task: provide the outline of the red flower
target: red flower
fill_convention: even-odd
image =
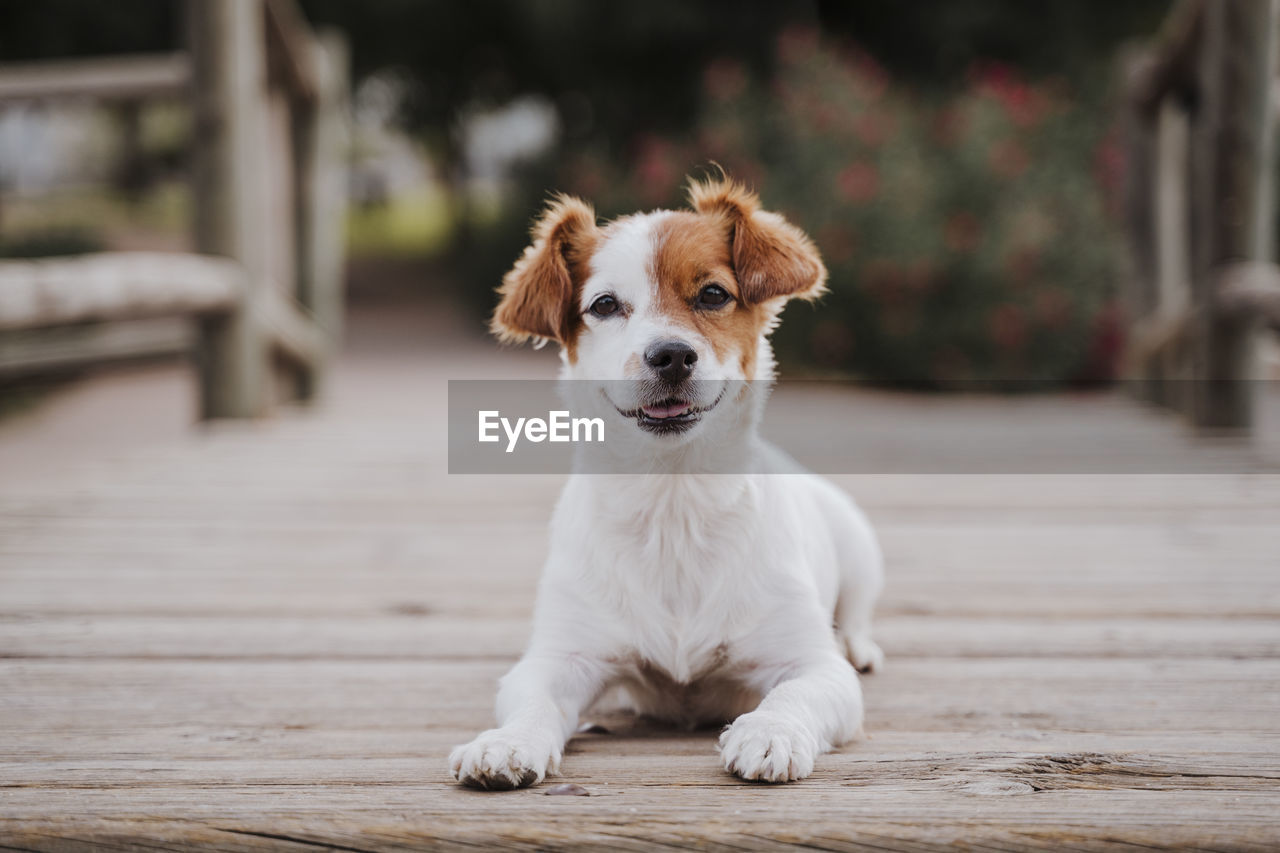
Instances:
[[[856,204],[864,203],[876,197],[879,190],[879,177],[876,168],[870,164],[862,161],[858,161],[853,163],[839,173],[837,180],[840,193],[847,200]]]
[[[1112,300],[1102,306],[1094,319],[1089,352],[1084,365],[1077,375],[1079,381],[1101,381],[1114,378],[1125,342],[1123,312],[1116,301]]]
[[[853,133],[863,144],[871,148],[877,148],[887,140],[893,131],[892,120],[886,115],[869,111],[863,112],[856,116],[853,122]]]
[[[1095,180],[1102,190],[1103,200],[1109,214],[1118,218],[1122,213],[1124,201],[1123,196],[1124,178],[1126,170],[1126,156],[1125,151],[1118,138],[1116,129],[1112,127],[1098,144],[1094,154],[1093,172]]]
[[[967,75],[970,85],[980,89],[1000,90],[1012,84],[1015,76],[1013,68],[1007,64],[989,60],[975,62],[968,68]]]
[[[857,86],[858,92],[865,100],[873,102],[879,100],[887,90],[889,82],[889,77],[886,71],[869,55],[858,50],[853,57],[854,70],[857,76]]]
[[[1062,290],[1055,287],[1050,287],[1042,290],[1035,295],[1033,308],[1036,320],[1040,324],[1049,328],[1060,328],[1064,326],[1069,318],[1070,302]]]
[[[821,133],[825,133],[829,132],[836,122],[839,117],[839,113],[832,105],[823,103],[815,106],[813,112],[813,120],[815,128]]]
[[[1025,344],[1027,336],[1027,325],[1024,313],[1018,306],[1011,304],[1004,304],[993,310],[989,316],[988,322],[990,335],[999,349],[1007,354],[1021,350]]]
[[[982,237],[980,223],[975,215],[967,211],[960,211],[950,216],[944,227],[944,243],[951,250],[958,253],[968,253],[973,251],[980,245]]]
[[[1023,84],[1016,84],[1001,93],[1001,100],[1011,120],[1020,127],[1028,128],[1038,124],[1047,111],[1047,100],[1040,92]]]
[[[996,175],[1010,179],[1017,178],[1026,171],[1030,164],[1030,158],[1025,148],[1018,141],[1011,139],[1005,139],[991,147],[988,158],[990,168]]]
[[[926,294],[933,288],[936,278],[936,271],[934,265],[929,259],[921,258],[907,265],[903,277],[903,285],[907,292],[917,296]]]
[[[1002,63],[985,62],[976,64],[968,72],[970,83],[980,94],[997,100],[1008,117],[1017,126],[1027,128],[1038,124],[1049,111],[1049,99],[1046,94],[1022,81],[1013,67]]]
[[[1004,273],[1014,284],[1025,285],[1035,276],[1039,266],[1040,256],[1038,250],[1028,247],[1014,249],[1006,258],[1004,264]]]

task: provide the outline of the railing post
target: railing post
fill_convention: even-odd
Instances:
[[[1151,316],[1157,307],[1157,290],[1156,222],[1152,212],[1155,193],[1154,167],[1156,148],[1155,128],[1151,116],[1126,97],[1121,120],[1122,139],[1125,147],[1125,210],[1132,268],[1126,277],[1125,306],[1132,320],[1141,321]],[[1132,353],[1128,367],[1134,374],[1131,389],[1137,399],[1147,402],[1159,403],[1159,388],[1152,375],[1152,359],[1145,353]],[[1121,74],[1126,92],[1133,89],[1136,78],[1143,73],[1148,58],[1142,50],[1126,51],[1121,60]]]
[[[347,189],[346,149],[347,139],[349,62],[346,41],[337,31],[325,31],[311,43],[317,89],[314,101],[299,108],[294,132],[297,157],[297,200],[298,300],[316,321],[326,342],[326,361],[340,341],[342,335],[345,229]],[[298,388],[304,400],[317,396],[326,365],[316,363],[303,372]]]
[[[1256,325],[1239,315],[1218,309],[1219,272],[1234,261],[1270,261],[1273,217],[1268,186],[1273,179],[1273,138],[1277,0],[1219,0],[1205,5],[1204,38],[1197,74],[1198,100],[1194,126],[1192,174],[1193,244],[1192,278],[1195,304],[1204,306],[1197,335],[1199,373],[1193,414],[1196,425],[1203,428],[1249,429],[1254,418]]]
[[[1189,271],[1189,217],[1187,201],[1189,149],[1189,125],[1186,113],[1177,94],[1172,92],[1162,97],[1156,122],[1156,179],[1153,199],[1156,238],[1154,248],[1156,263],[1156,310],[1161,319],[1178,317],[1191,310]],[[1175,337],[1153,360],[1153,367],[1157,374],[1154,381],[1157,402],[1185,414],[1190,408],[1187,346],[1181,338]]]
[[[270,402],[270,347],[259,320],[266,255],[266,166],[264,154],[266,131],[266,76],[264,14],[261,0],[187,0],[188,39],[192,63],[194,229],[198,252],[230,257],[240,262],[247,272],[247,287],[239,309],[225,317],[201,322],[197,352],[201,381],[201,417],[254,417],[264,413]]]

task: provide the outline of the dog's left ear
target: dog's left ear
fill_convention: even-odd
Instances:
[[[501,298],[490,324],[491,332],[505,343],[522,343],[530,339],[553,340],[563,345],[568,343],[576,314],[575,303],[577,289],[599,235],[594,209],[578,198],[561,195],[552,201],[534,224],[532,231],[533,242],[504,278],[499,291]]]
[[[689,182],[689,197],[693,208],[699,213],[722,217],[730,229],[731,253],[743,300],[749,303],[759,303],[781,298],[813,299],[824,293],[827,271],[815,245],[802,231],[777,214],[760,210],[759,196],[732,180],[723,178]]]

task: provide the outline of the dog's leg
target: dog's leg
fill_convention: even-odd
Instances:
[[[847,658],[859,672],[868,673],[882,670],[884,665],[884,654],[871,635],[872,613],[880,584],[867,582],[857,569],[847,570],[844,579],[845,586],[840,590],[836,617],[838,637]]]
[[[557,656],[528,654],[502,680],[496,705],[499,727],[482,733],[469,743],[454,749],[450,756],[450,765],[454,778],[468,786],[492,790],[501,790],[539,783],[549,772],[557,774],[564,745],[577,726],[579,715],[605,686],[606,669],[597,661],[582,655],[570,654]]]
[[[846,511],[845,519],[837,529],[839,534],[840,584],[835,615],[837,636],[847,658],[859,672],[867,673],[884,669],[884,654],[871,637],[872,614],[884,584],[883,558],[873,530],[860,510],[850,505]]]
[[[856,671],[833,649],[829,654],[773,687],[755,710],[738,717],[722,734],[719,742],[725,769],[747,780],[782,782],[805,778],[812,772],[816,757],[861,731],[863,708],[861,691]]]

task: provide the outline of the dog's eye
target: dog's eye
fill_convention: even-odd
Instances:
[[[697,303],[698,307],[715,308],[722,307],[730,301],[732,297],[723,287],[717,284],[708,284],[702,288],[697,297]]]
[[[598,317],[607,317],[614,314],[619,310],[621,306],[618,300],[612,295],[607,294],[599,297],[591,303],[589,310],[592,314]]]

